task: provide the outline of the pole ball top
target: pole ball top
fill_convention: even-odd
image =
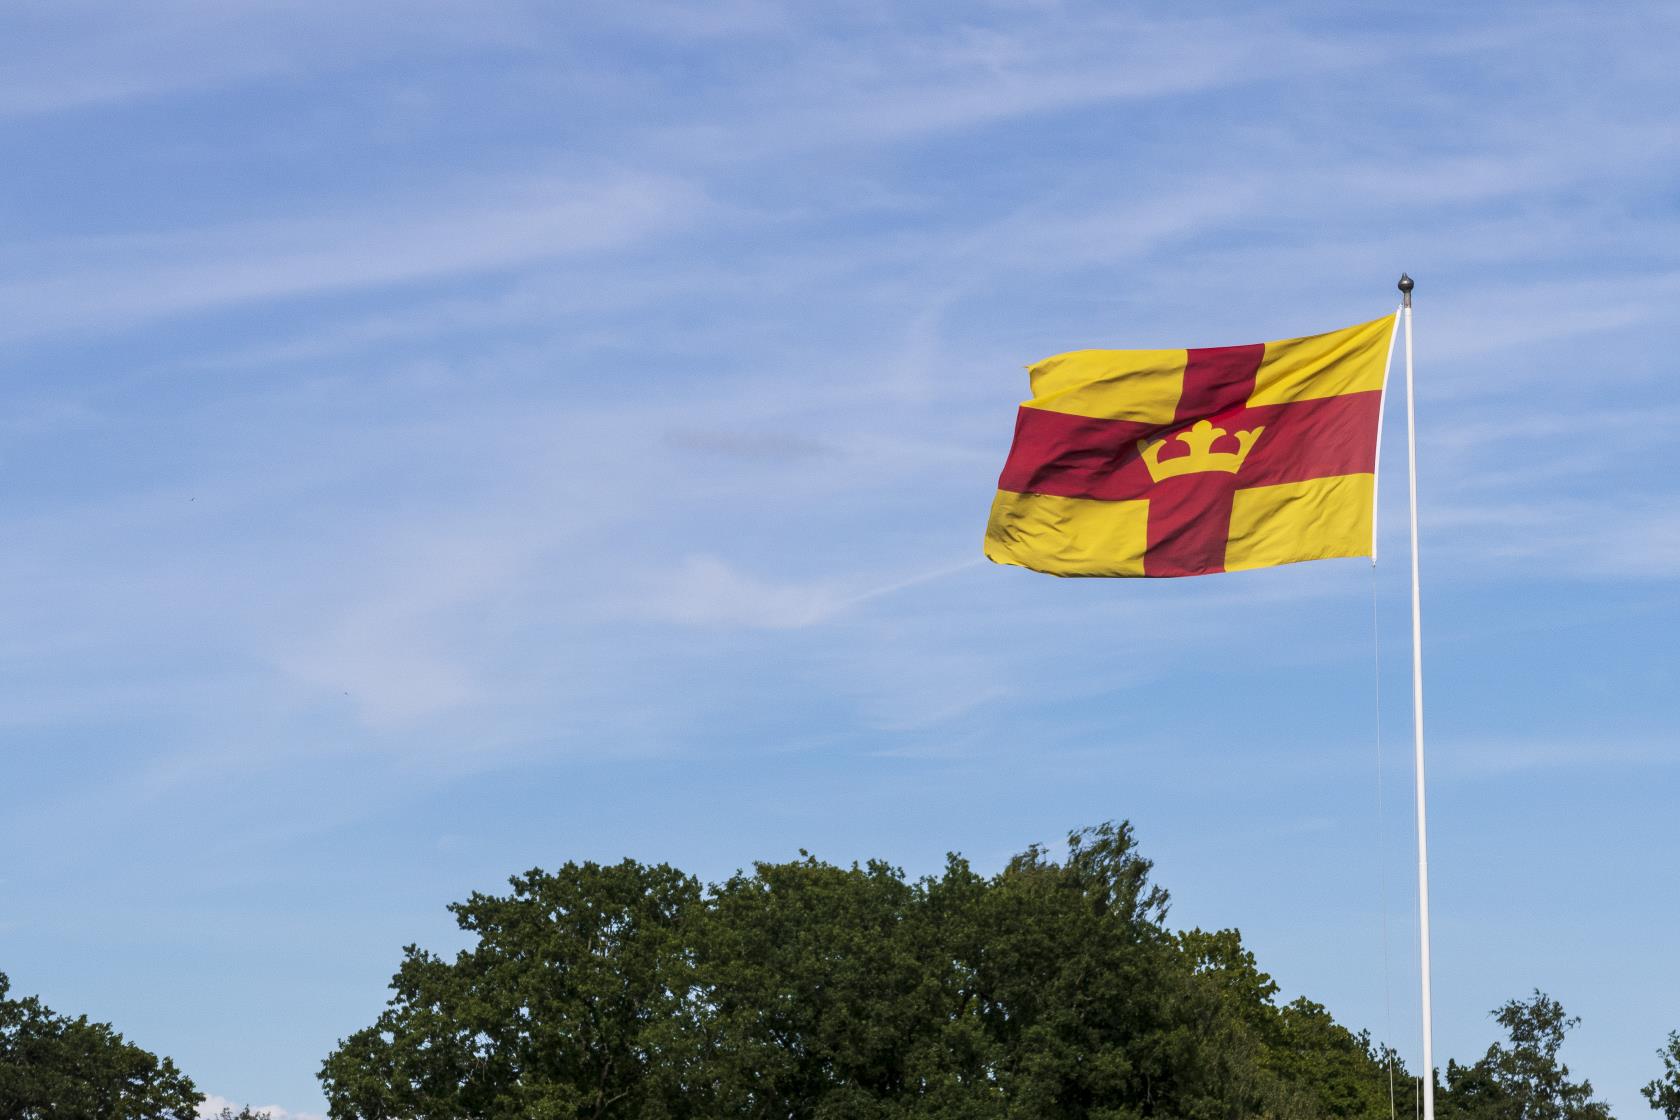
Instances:
[[[1403,272],[1397,286],[1400,291],[1409,295],[1413,290],[1415,285],[1413,279]]]

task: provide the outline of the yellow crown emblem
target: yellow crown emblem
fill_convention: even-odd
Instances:
[[[1246,459],[1254,444],[1264,430],[1263,425],[1234,433],[1239,445],[1237,452],[1214,452],[1210,449],[1217,438],[1227,435],[1227,430],[1214,426],[1209,420],[1200,420],[1187,430],[1176,433],[1172,436],[1189,447],[1189,454],[1164,461],[1160,460],[1160,451],[1167,439],[1135,441],[1153,482],[1189,474],[1216,471],[1235,474]]]

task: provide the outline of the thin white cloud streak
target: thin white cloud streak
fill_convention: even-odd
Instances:
[[[363,288],[507,265],[621,242],[650,220],[649,210],[688,209],[670,185],[646,181],[621,183],[603,197],[540,203],[528,200],[429,216],[409,204],[387,235],[384,211],[291,226],[231,228],[217,245],[193,252],[190,239],[148,244],[144,238],[113,242],[77,275],[55,276],[51,270],[0,293],[14,331],[109,327],[164,314],[312,293]],[[971,40],[888,40],[907,57],[930,63],[933,76],[917,78],[919,85],[887,89],[877,107],[833,95],[859,63],[831,61],[833,89],[817,83],[804,97],[776,82],[761,82],[795,118],[791,131],[832,142],[836,132],[808,115],[836,103],[884,128],[913,128],[918,113],[947,127],[1092,97],[1163,92],[1195,77],[1182,61],[1160,62],[1155,45],[1185,41],[1187,25],[1143,23],[1125,20],[1126,42],[1160,69],[1161,88],[1139,67],[1118,66],[1107,54],[1071,66],[1038,47],[977,35]],[[1041,220],[1014,237],[1007,228],[956,241],[955,256],[999,270],[1047,260],[1066,265],[1115,259],[1181,233],[1201,231],[1255,210],[1262,197],[1223,178],[1207,180],[1201,190],[1179,184],[1155,200],[1119,199],[1107,213],[1088,209],[1084,220],[1061,218],[1061,228]],[[1221,26],[1191,27],[1196,65],[1213,74],[1252,76],[1251,59],[1224,56],[1255,51],[1291,71],[1297,56],[1332,61],[1349,52],[1299,36],[1281,55],[1272,41],[1279,33]],[[925,262],[952,251],[949,237],[910,252]],[[78,255],[75,245],[53,245],[40,255],[46,260]],[[1456,177],[1421,169],[1418,177],[1436,188]],[[743,158],[737,136],[723,146],[737,162]],[[1363,174],[1374,183],[1391,179],[1374,169]],[[1485,166],[1467,172],[1482,182],[1490,178]],[[137,254],[144,263],[136,270],[127,262]],[[974,82],[984,96],[964,87]]]
[[[941,361],[949,328],[940,322],[944,311],[1003,273],[1096,264],[1138,267],[1187,236],[1204,234],[1211,226],[1240,219],[1253,199],[1244,184],[1206,180],[1149,197],[1111,198],[1075,206],[1060,198],[1047,199],[972,230],[909,236],[859,236],[790,255],[777,242],[762,251],[745,250],[727,263],[686,261],[649,273],[626,271],[612,262],[588,275],[521,275],[505,290],[477,296],[429,300],[398,309],[343,316],[280,341],[197,358],[207,368],[305,361],[407,341],[552,325],[561,320],[608,319],[671,299],[740,300],[835,298],[835,287],[850,286],[845,300],[866,305],[902,304],[898,291],[913,290],[917,307],[889,369],[897,386],[924,397],[932,387],[926,376]],[[718,320],[690,332],[690,346],[721,348],[756,324]],[[237,297],[216,288],[221,265],[209,263],[185,304],[205,310]],[[395,271],[389,283],[441,274],[451,269],[489,266],[440,254],[439,260],[411,276]],[[303,283],[349,289],[362,282],[355,273],[334,280],[311,268]],[[154,300],[150,277],[141,274],[123,283],[143,305]],[[852,355],[805,355],[801,361],[845,365]],[[76,313],[76,325],[98,331],[104,322]],[[495,263],[512,266],[532,263],[508,258]],[[882,368],[875,358],[865,358],[868,368]],[[669,229],[647,229],[649,237]],[[690,212],[697,221],[703,204]]]
[[[364,3],[352,7],[301,0],[243,0],[238,6],[193,0],[165,0],[140,7],[79,0],[56,0],[51,4],[12,5],[0,19],[0,63],[8,78],[0,87],[0,117],[26,117],[133,104],[253,82],[320,74],[373,59],[458,54],[475,49],[525,47],[534,29],[522,5],[486,3],[467,11],[456,5],[428,0],[406,3]]]
[[[979,559],[944,565],[906,576],[889,578],[872,586],[858,577],[810,582],[774,581],[748,575],[716,555],[688,556],[668,574],[647,580],[647,586],[619,608],[634,617],[689,626],[778,630],[804,629],[830,623],[855,607],[979,567],[985,562]]]
[[[716,556],[692,556],[683,561],[657,589],[637,598],[636,611],[646,618],[692,626],[741,626],[770,629],[794,629],[810,627],[833,618],[841,608],[843,596],[834,586],[774,582],[746,575]]]
[[[1559,740],[1546,738],[1449,740],[1431,745],[1430,776],[1466,782],[1575,769],[1614,770],[1675,767],[1680,764],[1680,742],[1628,736],[1617,732],[1608,732],[1600,739]]]
[[[1666,271],[1607,278],[1597,277],[1524,284],[1508,284],[1493,292],[1467,293],[1462,304],[1441,310],[1427,340],[1430,356],[1455,360],[1480,357],[1515,347],[1631,328],[1666,316],[1680,294],[1680,271]],[[1505,389],[1551,372],[1542,368],[1493,368],[1464,391],[1483,391],[1490,381]]]
[[[1477,571],[1489,578],[1511,578],[1513,566],[1530,578],[1565,578],[1579,580],[1665,580],[1680,575],[1680,499],[1667,495],[1641,503],[1622,496],[1594,501],[1569,496],[1479,503],[1437,503],[1421,513],[1443,559],[1449,559],[1462,571]]]
[[[1382,55],[1380,43],[1296,31],[1276,20],[1231,18],[1195,20],[1067,11],[1011,22],[1006,32],[962,22],[923,32],[887,32],[866,22],[860,30],[870,47],[862,50],[853,36],[806,36],[819,45],[788,57],[783,51],[758,70],[764,80],[749,83],[721,108],[746,126],[717,125],[715,109],[705,123],[674,127],[656,134],[660,147],[694,158],[756,159],[820,147],[890,145],[1042,115],[1111,103],[1144,103],[1283,78],[1364,68]]]
[[[231,229],[221,244],[198,251],[137,241],[112,244],[76,276],[43,278],[0,291],[13,330],[98,328],[164,314],[312,293],[364,288],[521,263],[590,248],[589,237],[547,245],[543,224],[556,222],[594,233],[599,215],[585,198],[568,220],[544,212],[548,203],[517,202],[505,213],[445,213],[431,220],[410,202],[390,237],[379,236],[384,214],[352,216],[289,227]],[[1304,206],[1347,210],[1345,199],[1423,207],[1444,201],[1530,195],[1591,175],[1598,164],[1555,142],[1538,149],[1503,140],[1501,156],[1440,156],[1411,163],[1404,172],[1362,156],[1325,166],[1300,137],[1287,138],[1299,158],[1251,160],[1241,180],[1222,174],[1174,184],[1151,197],[1120,197],[1067,214],[1067,200],[1053,194],[1026,210],[973,233],[944,230],[917,239],[883,238],[854,250],[835,250],[851,267],[969,274],[960,290],[972,290],[979,277],[1025,268],[1054,269],[1122,261],[1217,229],[1241,229],[1253,215]],[[1060,60],[1040,54],[1050,46],[918,40],[888,39],[906,58],[928,58],[932,74],[890,94],[891,111],[848,108],[897,128],[922,102],[965,101],[964,83],[996,84],[995,74],[1050,72],[1053,89],[1064,79]],[[1489,308],[1473,334],[1444,335],[1452,353],[1486,352],[1542,331],[1547,338],[1614,328],[1645,320],[1662,293],[1647,292],[1647,299],[1596,306],[1592,300],[1538,317]],[[831,144],[836,134],[818,118],[835,102],[852,106],[855,99],[839,96],[852,63],[831,63],[841,77],[814,78],[806,94],[764,77],[746,86],[774,90],[778,111],[793,115],[790,131]],[[650,202],[634,189],[670,189],[678,225],[694,200],[688,187],[657,179],[630,183],[623,197],[609,198],[602,242],[634,238]],[[1440,247],[1462,257],[1478,244],[1509,260],[1513,235],[1537,225],[1529,213],[1521,226],[1487,232],[1483,215],[1454,217],[1442,230]],[[343,344],[438,330],[423,316],[394,315],[347,331]],[[758,122],[741,106],[726,106],[729,131],[717,148],[743,169],[758,159],[742,145]],[[1620,136],[1610,162],[1627,167],[1621,156],[1657,150],[1652,126],[1624,121],[1591,134]],[[1257,50],[1282,32],[1215,27],[1221,50]],[[1183,42],[1186,24],[1128,26],[1147,55],[1150,42]],[[1348,56],[1336,43],[1295,36],[1298,54],[1323,61]],[[617,149],[634,153],[657,133],[644,127],[627,129]],[[540,318],[540,305],[479,314],[477,320]],[[1074,67],[1065,80],[1102,96],[1104,84]],[[1268,250],[1261,257],[1282,272],[1289,256],[1312,258],[1316,253]],[[291,249],[294,240],[348,248],[342,253]],[[1312,190],[1303,192],[1293,167],[1314,164]],[[529,246],[508,245],[533,221],[537,231]],[[160,258],[133,271],[123,259],[135,253]],[[1109,73],[1123,69],[1106,57],[1081,62]],[[75,245],[53,245],[42,257],[76,256]],[[1013,101],[1007,80],[996,96]],[[1247,136],[1234,150],[1260,146]],[[633,227],[615,234],[616,218]]]
[[[723,0],[699,6],[679,0],[641,0],[641,2],[611,5],[594,14],[596,18],[619,29],[657,38],[692,41],[709,45],[717,40],[764,36],[780,41],[798,31],[798,18],[807,13],[800,8],[771,0]]]
[[[783,145],[813,137],[881,142],[1106,101],[1157,98],[1368,60],[1370,51],[1256,21],[1234,28],[1231,22],[1073,17],[1085,34],[1032,34],[1033,24],[1017,20],[1008,36],[966,25],[923,33],[895,30],[865,14],[830,42],[822,22],[779,6],[738,3],[695,16],[662,4],[634,6],[634,30],[706,43],[723,35],[748,44],[761,39],[769,64],[749,68],[765,77],[738,108]],[[449,4],[371,5],[351,10],[335,5],[252,3],[231,11],[224,6],[179,2],[148,8],[144,19],[104,5],[70,4],[12,20],[13,74],[0,101],[0,116],[33,115],[128,103],[262,80],[316,75],[375,59],[421,60],[490,49],[517,61],[537,42],[560,44],[596,29],[523,3],[477,5],[469,17]],[[783,112],[790,101],[823,107],[818,115]],[[816,44],[787,57],[788,43]],[[594,22],[619,22],[613,12]]]
[[[34,278],[0,287],[0,336],[13,339],[74,329],[98,332],[162,317],[261,302],[356,291],[482,272],[619,248],[692,222],[706,207],[696,192],[678,181],[625,173],[597,181],[575,176],[523,177],[511,182],[478,184],[471,201],[406,200],[384,207],[304,221],[265,222],[171,235],[139,235],[33,246],[9,255],[35,258]]]
[[[935,132],[973,128],[1003,120],[1112,101],[1148,100],[1258,81],[1286,72],[1348,62],[1331,47],[1308,39],[1235,28],[1224,22],[1188,26],[1140,22],[1089,30],[1103,42],[1102,50],[1071,55],[1062,49],[1026,48],[1017,39],[978,35],[966,43],[940,38],[897,45],[896,58],[840,53],[804,71],[816,84],[807,103],[834,107],[816,118],[801,113],[783,127],[786,132],[834,139],[875,142],[906,139]]]
[[[918,290],[936,333],[951,309],[1006,275],[1103,265],[1118,270],[1146,268],[1161,291],[1229,283],[1242,275],[1311,276],[1349,248],[1346,243],[1225,250],[1212,262],[1200,255],[1188,263],[1171,259],[1176,245],[1220,229],[1240,230],[1252,215],[1286,206],[1287,180],[1247,174],[1192,181],[1152,197],[1120,197],[1073,203],[1053,195],[975,230],[846,239],[794,258],[748,251],[728,264],[684,265],[647,278],[609,273],[570,281],[525,282],[503,294],[434,302],[411,311],[377,312],[287,342],[206,360],[208,364],[299,360],[396,341],[553,322],[556,315],[618,314],[666,297],[749,295],[784,284],[791,272],[805,298],[873,274],[861,287],[873,302],[916,277],[934,278]],[[1660,270],[1621,276],[1511,283],[1467,293],[1458,301],[1422,306],[1421,355],[1435,362],[1483,358],[1513,349],[1639,327],[1664,316],[1680,289],[1680,273]],[[1461,271],[1451,261],[1512,252],[1510,237],[1470,216],[1444,221],[1437,242],[1421,253],[1392,246],[1362,245],[1360,254],[1395,259],[1417,254],[1436,261],[1436,270]],[[1444,399],[1530,382],[1547,371],[1527,363],[1486,366],[1473,381],[1428,380],[1427,391]],[[923,394],[934,354],[926,340],[902,355],[901,367]],[[478,266],[480,262],[444,258],[414,275]],[[377,283],[383,278],[349,274],[342,284]],[[150,279],[139,276],[132,287],[144,292]],[[399,266],[388,279],[405,279]]]
[[[1480,504],[1555,502],[1559,489],[1571,495],[1584,484],[1610,497],[1594,504],[1644,517],[1661,512],[1662,479],[1641,476],[1637,466],[1670,445],[1680,421],[1680,407],[1664,403],[1644,407],[1562,408],[1558,402],[1500,395],[1435,418],[1420,435],[1432,474],[1440,480],[1447,508]],[[1567,507],[1558,510],[1559,516],[1574,516],[1581,511]]]

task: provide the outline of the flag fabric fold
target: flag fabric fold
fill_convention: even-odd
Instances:
[[[1063,576],[1189,576],[1327,558],[1370,556],[1379,416],[1395,316],[1319,335],[1254,345],[1172,350],[1087,350],[1058,355],[1029,367],[1033,397],[1018,409],[1013,445],[1000,478],[985,537],[985,554],[994,561]]]

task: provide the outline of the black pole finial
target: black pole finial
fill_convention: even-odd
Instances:
[[[1412,292],[1415,284],[1412,278],[1403,271],[1397,285],[1403,296],[1403,305],[1409,309],[1412,305]]]

